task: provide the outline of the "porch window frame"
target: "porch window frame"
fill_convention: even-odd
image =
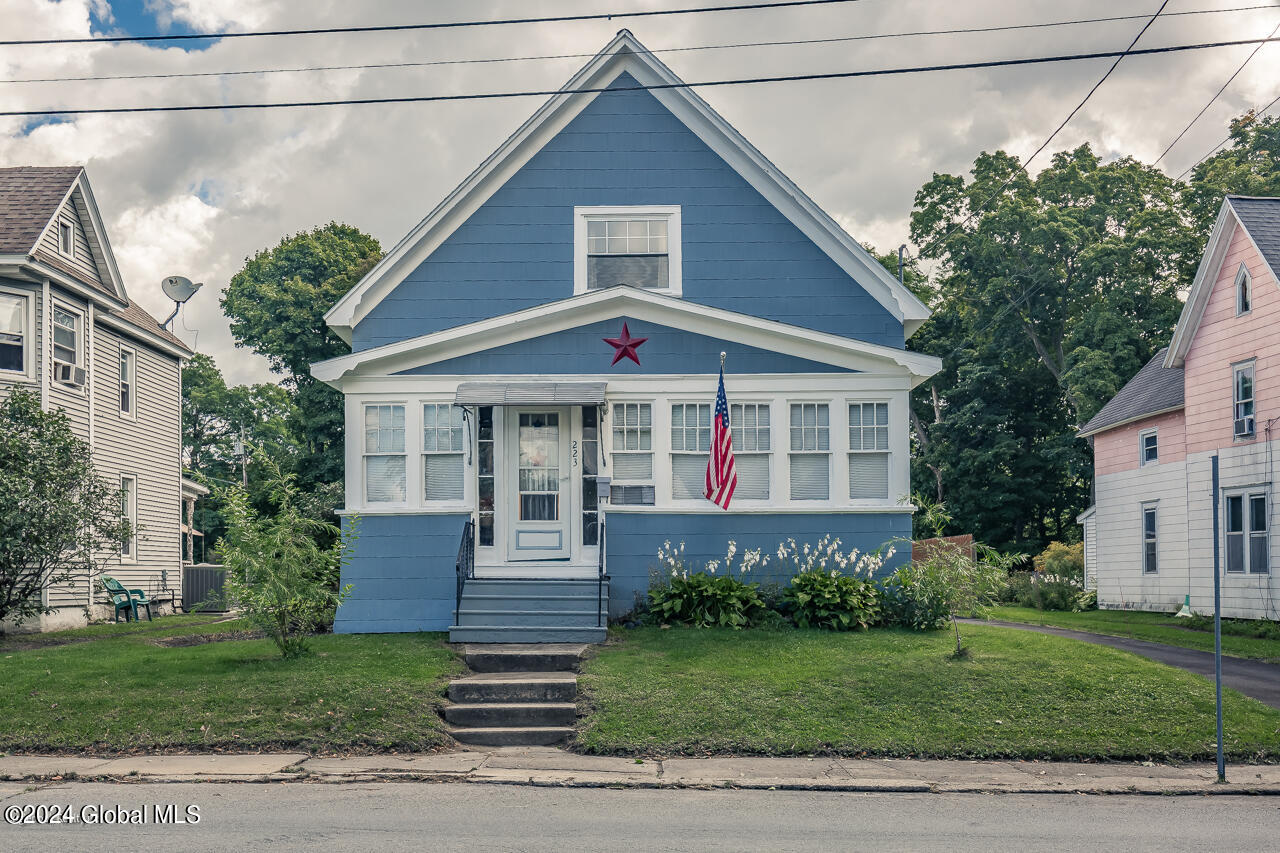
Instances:
[[[468,457],[473,441],[471,434],[476,428],[468,423],[471,415],[464,412],[466,406],[457,406],[450,400],[423,399],[416,402],[416,412],[420,419],[415,434],[418,438],[418,447],[421,463],[418,479],[422,506],[432,508],[453,506],[462,509],[470,506],[467,500],[469,474]],[[432,498],[428,496],[427,472],[428,468],[427,459],[431,456],[443,456],[458,457],[460,462],[460,498]],[[458,447],[453,447],[452,427],[444,431],[450,435],[450,449],[439,450],[438,441],[441,432],[438,419],[441,408],[448,412],[458,411],[462,420],[460,443]],[[431,449],[426,448],[426,428],[425,410],[429,405],[435,408],[432,430],[436,434],[437,446]]]
[[[409,436],[417,432],[420,427],[415,423],[418,419],[411,414],[414,409],[413,401],[400,399],[361,400],[359,410],[359,444],[361,491],[364,506],[374,508],[403,508],[411,506],[414,490],[411,484],[417,479],[412,462],[415,454],[409,452]],[[369,451],[366,430],[368,409],[378,407],[399,407],[404,410],[403,440],[401,450]],[[369,495],[369,477],[368,460],[374,457],[400,457],[404,463],[404,497],[399,500],[372,500]]]
[[[646,291],[676,297],[682,296],[682,264],[681,205],[637,205],[633,206],[575,206],[573,210],[574,258],[574,295],[592,292],[588,287],[588,256],[587,223],[592,220],[647,219],[664,219],[667,223],[668,282],[666,288],[642,288]]]
[[[638,399],[624,399],[610,402],[607,417],[608,455],[608,475],[611,479],[611,491],[619,486],[635,486],[648,487],[654,489],[654,505],[658,504],[658,455],[664,444],[661,440],[663,433],[658,414],[663,411],[660,401],[650,398]],[[629,427],[625,423],[625,406],[649,406],[649,432],[650,440],[648,449],[639,448],[631,450],[625,448],[625,437],[623,447],[619,448],[616,441],[617,433],[614,419],[619,411],[624,412],[623,435]],[[650,461],[650,472],[648,478],[620,477],[617,473],[617,456],[648,454]],[[637,408],[637,429],[640,429],[640,409]],[[609,502],[611,507],[614,503],[612,496]]]
[[[838,443],[840,426],[833,422],[833,410],[838,414],[840,407],[832,397],[809,398],[788,398],[784,401],[786,416],[785,426],[786,432],[787,481],[786,504],[793,506],[829,506],[836,502],[833,496],[833,482],[838,474],[834,460],[839,449],[833,441],[833,435]],[[792,470],[797,456],[824,456],[827,464],[827,493],[825,498],[797,498],[792,483]],[[803,423],[803,406],[815,406],[815,450],[803,450],[803,432],[806,428]],[[801,450],[791,449],[791,413],[795,406],[801,406]],[[825,407],[827,411],[827,424],[818,424],[818,411]],[[820,448],[822,431],[825,427],[827,435],[827,446],[825,450]]]

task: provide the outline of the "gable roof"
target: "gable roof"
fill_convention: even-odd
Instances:
[[[1280,198],[1235,196],[1229,195],[1223,201],[1187,298],[1172,337],[1165,360],[1165,367],[1182,367],[1207,306],[1213,287],[1217,280],[1236,226],[1242,228],[1263,260],[1274,281],[1280,283],[1275,271],[1280,270]]]
[[[1079,430],[1078,435],[1084,437],[1161,413],[1181,409],[1184,404],[1184,370],[1180,367],[1166,367],[1164,363],[1168,347],[1157,352],[1141,370],[1087,423]]]
[[[413,368],[624,315],[712,337],[743,340],[747,344],[851,370],[908,373],[913,387],[941,369],[941,360],[933,356],[857,340],[688,301],[628,285],[621,285],[580,294],[534,307],[316,363],[310,368],[313,376],[339,389],[345,377],[356,375],[388,376]]]
[[[0,256],[18,256],[21,265],[31,265],[36,273],[48,268],[106,298],[101,300],[105,310],[97,316],[102,320],[142,339],[157,339],[185,356],[192,352],[182,340],[165,329],[146,311],[128,297],[83,166],[30,167],[0,167]],[[101,281],[93,281],[79,275],[74,268],[46,255],[40,248],[41,239],[69,198],[73,200],[88,240]]]
[[[660,86],[649,92],[769,201],[902,324],[907,338],[927,319],[931,311],[808,196],[625,29],[567,82],[560,93],[552,97],[408,234],[387,253],[375,267],[325,314],[326,323],[350,343],[352,328],[550,140],[596,98],[597,91],[627,73],[644,86]]]

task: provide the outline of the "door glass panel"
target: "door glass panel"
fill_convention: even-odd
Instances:
[[[559,445],[559,423],[558,412],[544,413],[520,413],[518,429],[518,467],[519,509],[521,521],[559,521],[559,496],[560,474]]]

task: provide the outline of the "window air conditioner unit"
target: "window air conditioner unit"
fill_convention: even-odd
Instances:
[[[1234,419],[1234,436],[1239,437],[1253,435],[1255,430],[1255,420],[1253,416]]]
[[[77,386],[84,386],[86,379],[85,370],[69,363],[58,361],[54,361],[53,368],[53,379],[55,382]]]

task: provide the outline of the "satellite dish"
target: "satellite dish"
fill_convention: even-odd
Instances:
[[[189,278],[174,275],[166,277],[162,282],[162,290],[170,299],[179,304],[185,303],[202,287],[202,283],[193,283]]]
[[[162,324],[160,328],[166,328],[176,315],[183,304],[187,301],[202,287],[202,283],[194,283],[186,277],[176,275],[163,278],[161,285],[163,293],[175,302],[175,308]]]

